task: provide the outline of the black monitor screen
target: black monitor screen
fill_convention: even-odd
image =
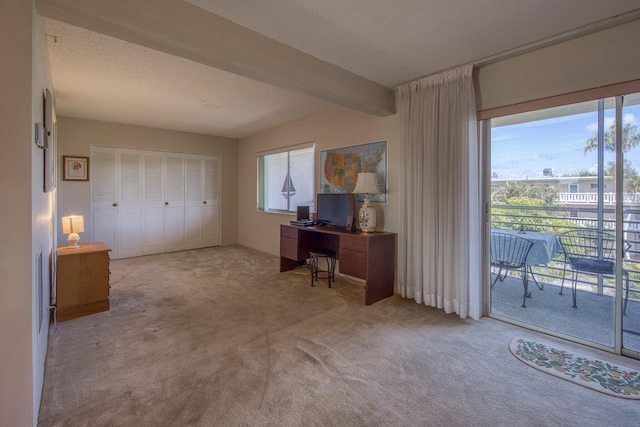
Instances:
[[[355,207],[355,194],[319,193],[317,196],[317,207],[316,218],[318,223],[322,223],[330,225],[341,226],[347,226],[347,216],[354,217]]]

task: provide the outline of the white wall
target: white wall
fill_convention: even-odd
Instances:
[[[174,131],[58,116],[58,163],[59,167],[58,204],[58,217],[75,214],[85,215],[85,232],[80,236],[83,243],[91,241],[90,181],[62,181],[62,159],[64,155],[91,157],[91,144],[106,146],[210,155],[221,155],[221,245],[232,245],[237,243],[237,179],[238,173],[237,164],[238,141],[234,139]],[[59,244],[65,244],[67,238],[62,233],[60,226],[57,237]]]
[[[48,261],[52,246],[53,193],[43,193],[43,151],[34,145],[34,122],[43,120],[42,92],[44,87],[50,87],[51,78],[44,43],[44,21],[35,15],[34,1],[10,0],[4,2],[0,22],[0,50],[5,59],[0,76],[0,105],[2,142],[0,146],[0,199],[4,203],[0,214],[0,234],[4,238],[0,249],[0,277],[2,293],[0,300],[0,418],[0,424],[10,426],[36,425],[42,387],[48,328],[46,317],[41,331],[37,322],[35,257],[42,250],[45,260],[44,279],[49,281]],[[44,301],[48,306],[48,295],[44,294]]]
[[[320,163],[320,152],[324,150],[384,140],[388,141],[387,173],[388,177],[388,203],[375,205],[377,212],[377,228],[386,231],[398,232],[398,221],[398,136],[396,115],[382,118],[341,108],[337,108],[305,120],[296,121],[261,134],[242,139],[239,148],[239,167],[238,188],[239,192],[238,211],[238,243],[270,254],[279,255],[279,224],[288,223],[292,217],[284,214],[258,212],[256,208],[256,192],[257,172],[256,153],[266,150],[285,147],[305,142],[316,141],[316,186],[315,193],[319,192],[320,175],[323,169]]]

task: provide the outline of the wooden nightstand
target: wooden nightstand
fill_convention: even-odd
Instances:
[[[103,242],[81,244],[79,248],[73,248],[66,246],[61,246],[57,248],[56,294],[57,320],[61,321],[109,310],[109,249]]]

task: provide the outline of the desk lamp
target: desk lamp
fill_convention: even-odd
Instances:
[[[70,246],[68,247],[79,248],[78,242],[80,239],[77,233],[84,232],[84,219],[82,215],[74,215],[72,216],[62,217],[63,234],[69,234],[67,240]]]
[[[353,192],[356,193],[365,194],[363,205],[359,211],[359,223],[360,227],[363,232],[374,232],[376,225],[376,210],[372,205],[368,194],[376,194],[380,193],[377,183],[377,173],[364,172],[366,173],[358,173],[356,185]]]

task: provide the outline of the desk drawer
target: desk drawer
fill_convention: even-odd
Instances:
[[[366,252],[353,250],[343,247],[341,247],[339,255],[339,269],[340,273],[366,280],[367,262],[367,256]]]
[[[360,251],[367,251],[368,239],[366,238],[350,236],[340,236],[340,247],[342,251],[342,248],[357,250]]]
[[[280,244],[280,256],[293,260],[298,260],[298,240],[296,239],[287,238],[281,235]]]
[[[284,237],[295,239],[297,240],[298,238],[298,229],[296,228],[285,225],[281,225],[281,236]]]

